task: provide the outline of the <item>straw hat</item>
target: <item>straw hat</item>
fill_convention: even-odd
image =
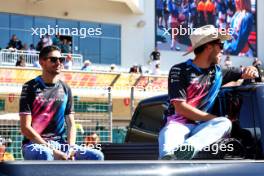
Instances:
[[[231,35],[227,32],[229,31],[221,31],[221,29],[218,29],[216,28],[212,25],[205,25],[207,26],[203,26],[194,30],[192,34],[191,33],[190,38],[192,46],[191,50],[190,50],[184,54],[183,55],[183,56],[187,55],[192,52],[197,48],[207,43],[211,42],[215,40],[219,40],[223,41],[232,39],[231,38]]]

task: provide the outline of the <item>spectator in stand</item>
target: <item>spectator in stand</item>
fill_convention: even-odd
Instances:
[[[42,37],[39,41],[36,47],[37,52],[38,51],[42,51],[41,50],[43,47],[43,43],[44,37],[42,35]]]
[[[26,66],[26,62],[23,56],[20,56],[16,63],[16,66],[21,67],[25,67]]]
[[[73,52],[72,51],[72,42],[69,40],[67,40],[68,47],[69,49],[69,53]]]
[[[115,64],[111,64],[110,67],[110,72],[116,72],[116,65]]]
[[[144,66],[141,65],[136,66],[138,67],[138,72],[141,74],[143,74],[143,68],[142,67]]]
[[[51,38],[49,34],[46,34],[43,39],[43,47],[51,46],[53,43]]]
[[[151,65],[153,71],[154,70],[155,70],[157,64],[160,64],[160,52],[159,52],[157,47],[155,47],[155,49],[150,55],[150,61],[149,62],[152,66]]]
[[[72,70],[72,64],[73,66],[72,59],[72,55],[70,54],[69,53],[66,57],[64,64],[63,62],[64,68],[64,69],[68,70]]]
[[[57,34],[56,34],[52,40],[53,44],[54,45],[60,47],[61,46],[61,42],[59,33]]]
[[[155,49],[150,55],[150,62],[156,62],[154,63],[158,62],[159,64],[160,60],[160,52],[159,52],[157,47],[155,47]]]
[[[160,75],[160,64],[156,64],[155,67],[155,68],[152,73],[154,75]]]
[[[35,54],[36,52],[36,48],[35,50],[34,44],[30,44],[30,47],[27,51],[32,54]]]
[[[255,58],[252,64],[252,65],[256,67],[257,66],[261,66],[262,64],[263,63],[259,60],[261,59]]]
[[[67,39],[64,38],[61,45],[61,49],[62,53],[68,53],[72,50],[70,50],[70,46],[67,40]]]
[[[28,45],[25,43],[24,42],[22,49],[20,50],[24,50],[27,51],[28,49]]]
[[[92,71],[91,67],[91,63],[90,60],[85,60],[84,63],[83,67],[80,69],[83,71]]]
[[[15,34],[13,34],[11,39],[10,40],[8,44],[7,49],[15,49],[19,50],[22,49],[23,45],[22,47],[22,42],[19,40]]]
[[[130,69],[129,73],[140,73],[139,68],[137,64],[134,64]]]

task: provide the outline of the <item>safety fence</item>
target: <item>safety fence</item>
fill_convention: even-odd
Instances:
[[[3,66],[15,66],[16,61],[22,58],[25,60],[25,65],[29,67],[37,66],[37,65],[39,58],[39,51],[35,51],[17,50],[4,49],[0,50],[0,65]],[[72,58],[73,64],[73,68],[79,69],[82,67],[83,63],[83,56],[79,54],[70,54]],[[62,53],[62,57],[67,57],[68,53]]]
[[[119,137],[113,141],[118,142],[123,142],[124,139],[120,141],[120,135],[124,130],[118,128],[114,130],[112,129],[112,105],[111,90],[109,89],[107,93],[105,98],[99,99],[92,101],[88,100],[87,97],[81,96],[83,97],[74,96],[73,101],[74,99],[75,122],[77,133],[76,144],[81,145],[85,144],[85,145],[89,146],[90,144],[112,142],[114,137]],[[13,108],[6,105],[4,100],[9,98],[4,94],[0,94],[0,159],[1,157],[1,149],[5,148],[5,150],[8,155],[8,159],[12,160],[12,158],[19,160],[23,159],[22,157],[21,148],[23,137],[20,130],[20,122],[18,113],[8,113],[9,108],[11,110]],[[19,97],[15,96],[13,100],[15,101],[19,101]],[[112,134],[113,130],[115,133],[115,135]],[[15,108],[19,107],[12,107]]]

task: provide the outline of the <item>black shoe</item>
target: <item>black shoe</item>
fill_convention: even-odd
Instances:
[[[160,159],[163,160],[175,160],[175,158],[174,154],[168,154],[164,156]]]
[[[187,145],[182,145],[179,147],[174,151],[175,159],[180,160],[191,160],[195,155],[195,150],[193,146],[189,145],[185,144]]]

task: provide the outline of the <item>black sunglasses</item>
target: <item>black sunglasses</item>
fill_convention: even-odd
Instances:
[[[224,45],[225,44],[221,42],[218,42],[214,44],[218,44],[221,50],[223,50]]]
[[[66,60],[65,59],[64,57],[48,57],[52,63],[56,63],[59,59],[60,63],[62,63]]]

